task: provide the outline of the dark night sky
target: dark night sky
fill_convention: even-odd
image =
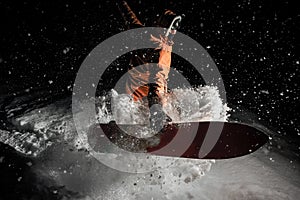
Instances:
[[[178,1],[165,1],[128,0],[129,5],[134,9],[141,21],[149,25],[164,8],[171,8],[178,12],[186,15],[181,32],[193,38],[205,47],[216,63],[224,79],[229,105],[244,107],[259,115],[264,123],[277,130],[279,134],[288,135],[293,142],[299,141],[299,86],[297,82],[299,75],[300,60],[298,52],[299,48],[299,39],[296,34],[300,32],[299,18],[300,14],[298,7],[289,1],[253,0],[227,1],[223,0],[211,1],[200,0]],[[5,0],[0,2],[1,37],[0,44],[0,65],[1,79],[0,94],[11,93],[28,89],[43,88],[68,93],[76,75],[77,70],[88,53],[102,41],[111,36],[124,30],[122,19],[112,1],[93,0],[89,1],[58,0],[48,1],[13,1]],[[180,64],[173,62],[174,67]]]

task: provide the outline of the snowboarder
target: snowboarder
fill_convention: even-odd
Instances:
[[[132,96],[135,101],[141,100],[147,98],[150,111],[150,126],[155,129],[159,129],[162,128],[164,121],[171,121],[171,118],[169,117],[163,112],[162,107],[165,102],[163,97],[167,92],[167,80],[170,69],[171,61],[171,55],[173,42],[172,39],[179,27],[182,17],[176,15],[172,10],[165,10],[159,18],[156,25],[163,28],[167,28],[166,34],[157,36],[156,37],[151,35],[150,40],[158,44],[158,48],[151,50],[138,50],[137,53],[133,54],[130,60],[130,67],[128,72],[129,76],[126,83],[126,92]],[[117,1],[117,5],[119,8],[128,28],[129,29],[143,27],[143,25],[128,5],[126,1]],[[158,63],[154,66],[146,63]]]

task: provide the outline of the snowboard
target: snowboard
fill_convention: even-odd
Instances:
[[[104,135],[108,138],[110,142],[127,151],[134,152],[142,152],[160,156],[200,159],[225,159],[238,157],[250,154],[258,149],[268,142],[269,138],[263,131],[250,125],[232,122],[214,122],[201,122],[179,123],[174,123],[166,125],[163,129],[151,137],[145,138],[139,138],[134,136],[133,132],[141,129],[142,125],[119,125],[114,122],[111,122],[107,124],[101,124],[92,128],[89,135],[89,142],[92,148],[98,152],[105,152],[103,144],[97,140],[104,137]]]

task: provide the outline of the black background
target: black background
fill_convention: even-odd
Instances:
[[[200,0],[178,1],[156,0],[152,1],[140,0],[128,0],[128,3],[146,26],[150,26],[164,8],[169,8],[186,15],[181,32],[193,38],[205,47],[218,66],[224,80],[229,104],[236,109],[243,107],[258,115],[260,120],[276,131],[290,142],[299,144],[299,74],[300,60],[298,52],[299,42],[296,33],[299,33],[299,10],[295,3],[290,1],[252,0],[230,1],[221,0],[211,1]],[[1,38],[0,45],[0,64],[1,76],[0,94],[9,94],[25,90],[29,92],[38,88],[46,89],[50,91],[71,94],[71,87],[79,67],[88,53],[102,41],[124,30],[123,20],[116,7],[114,1],[83,1],[63,0],[41,1],[34,0],[28,1],[7,1],[0,1]],[[173,62],[173,67],[179,67],[179,63]]]

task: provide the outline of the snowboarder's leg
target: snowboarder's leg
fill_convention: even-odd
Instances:
[[[181,17],[170,11],[168,9],[165,13],[164,17],[161,17],[159,21],[162,25],[169,24],[167,31],[165,35],[158,38],[152,36],[151,40],[157,43],[160,50],[159,55],[159,60],[157,66],[157,71],[154,75],[154,82],[156,83],[149,87],[148,100],[150,112],[150,124],[151,128],[157,131],[161,130],[166,122],[169,122],[173,120],[163,111],[163,106],[167,103],[164,97],[167,92],[167,83],[168,75],[170,70],[171,62],[171,55],[173,42],[172,40],[181,21]]]
[[[171,63],[171,59],[172,43],[162,38],[160,39],[162,39],[159,45],[161,49],[160,48],[159,54],[159,58],[157,66],[157,70],[155,74],[153,74],[154,81],[152,81],[156,84],[152,84],[149,86],[149,90],[147,98],[148,98],[148,101],[150,113],[150,124],[151,128],[157,131],[161,130],[166,122],[170,122],[171,118],[164,113],[163,108],[164,104],[166,104],[165,100],[163,97],[166,92],[167,94],[167,82],[168,76],[170,69]]]

